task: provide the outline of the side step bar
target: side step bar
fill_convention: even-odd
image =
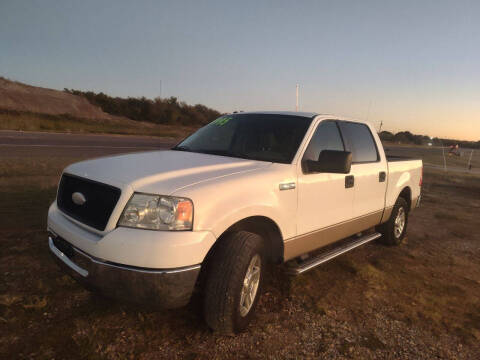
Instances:
[[[372,241],[381,237],[381,233],[375,233],[366,235],[351,241],[338,247],[328,251],[320,254],[299,264],[288,269],[287,272],[292,275],[298,275],[310,270],[330,260],[351,250],[364,244]]]

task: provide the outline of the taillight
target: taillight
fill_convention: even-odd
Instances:
[[[423,182],[423,165],[421,168],[421,174],[419,182],[419,186],[421,187]]]

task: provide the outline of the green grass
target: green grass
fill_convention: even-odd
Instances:
[[[55,115],[39,114],[24,112],[0,112],[0,130],[7,130],[33,131],[56,132],[95,133],[125,134],[132,135],[142,135],[181,138],[194,131],[195,127],[191,127],[172,125],[159,125],[134,121],[126,119],[110,120],[103,120],[76,118],[66,115]]]

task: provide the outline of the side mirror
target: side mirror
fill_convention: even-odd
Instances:
[[[351,152],[341,151],[328,150],[324,150],[320,153],[318,161],[310,160],[305,160],[304,167],[307,173],[336,173],[347,174],[350,172],[352,160],[352,156]]]

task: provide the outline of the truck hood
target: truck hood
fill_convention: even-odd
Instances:
[[[122,188],[131,187],[135,191],[168,195],[184,187],[215,178],[253,170],[272,165],[267,162],[188,152],[167,150],[128,154],[85,161],[73,164],[66,168],[64,172]]]

